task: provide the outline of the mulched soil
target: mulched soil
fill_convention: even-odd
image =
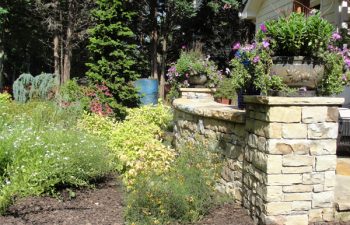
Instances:
[[[9,208],[8,213],[4,216],[0,216],[0,225],[123,225],[123,193],[121,185],[114,177],[110,177],[99,184],[97,184],[95,189],[89,189],[75,190],[76,196],[75,198],[70,199],[67,190],[62,191],[60,199],[49,197],[32,197],[19,200],[14,205]],[[232,203],[214,207],[208,215],[195,225],[253,225],[252,220],[240,206]]]

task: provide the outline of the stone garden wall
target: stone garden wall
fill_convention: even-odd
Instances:
[[[342,104],[343,98],[290,98],[251,96],[245,98],[246,106],[246,111],[238,110],[230,106],[225,106],[206,99],[178,99],[174,101],[175,113],[175,136],[177,145],[183,141],[205,139],[211,148],[219,149],[225,156],[225,165],[218,189],[233,195],[248,211],[257,224],[307,224],[311,222],[334,221],[334,196],[336,157],[336,141],[338,133],[338,111],[337,106]]]

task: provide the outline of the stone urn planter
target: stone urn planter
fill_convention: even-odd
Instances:
[[[309,90],[315,90],[317,86],[322,80],[324,73],[324,65],[321,63],[312,59],[301,56],[292,57],[278,56],[273,58],[273,64],[271,70],[271,75],[276,75],[281,77],[286,85],[293,88],[300,88],[305,87]]]
[[[195,87],[203,87],[205,83],[206,83],[208,79],[206,75],[204,74],[199,74],[197,75],[192,75],[189,77],[188,82],[189,82],[190,86]]]

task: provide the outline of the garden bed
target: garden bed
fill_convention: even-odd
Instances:
[[[50,197],[31,197],[20,200],[10,207],[5,216],[0,216],[0,224],[5,225],[25,225],[38,224],[42,225],[49,224],[85,225],[89,224],[94,225],[119,225],[124,224],[123,217],[123,195],[122,186],[118,180],[111,176],[97,185],[95,189],[88,189],[74,190],[76,197],[73,198],[69,197],[69,193],[66,189],[60,192],[61,196],[59,199]],[[197,225],[220,225],[224,224],[247,225],[253,224],[252,220],[240,206],[232,203],[233,204],[224,204],[213,208]]]

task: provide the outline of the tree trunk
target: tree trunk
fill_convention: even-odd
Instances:
[[[72,27],[73,11],[73,4],[72,0],[69,0],[68,7],[68,22],[66,32],[66,36],[64,52],[64,56],[63,75],[62,84],[63,84],[70,79],[71,66],[72,54],[72,33],[73,29]]]
[[[2,39],[2,35],[0,32],[0,92],[2,92],[4,87],[4,63],[5,53]]]
[[[150,15],[152,23],[152,31],[151,35],[152,41],[151,60],[152,76],[153,78],[159,80],[158,69],[157,53],[158,37],[158,33],[157,14],[157,0],[151,0],[151,4],[150,5],[151,9]]]
[[[163,34],[162,50],[162,54],[161,69],[161,73],[159,91],[160,95],[159,97],[164,100],[165,98],[165,81],[166,67],[167,49],[167,38],[168,38],[166,33]]]
[[[54,49],[53,47],[54,53],[54,75],[55,73],[57,77],[58,76],[60,75],[60,48],[59,41],[60,39],[58,35],[56,34],[55,33],[53,41]]]
[[[64,58],[63,75],[61,84],[63,84],[70,79],[71,64],[72,54],[72,47],[71,43],[72,31],[70,26],[67,27],[66,42],[64,52]]]

